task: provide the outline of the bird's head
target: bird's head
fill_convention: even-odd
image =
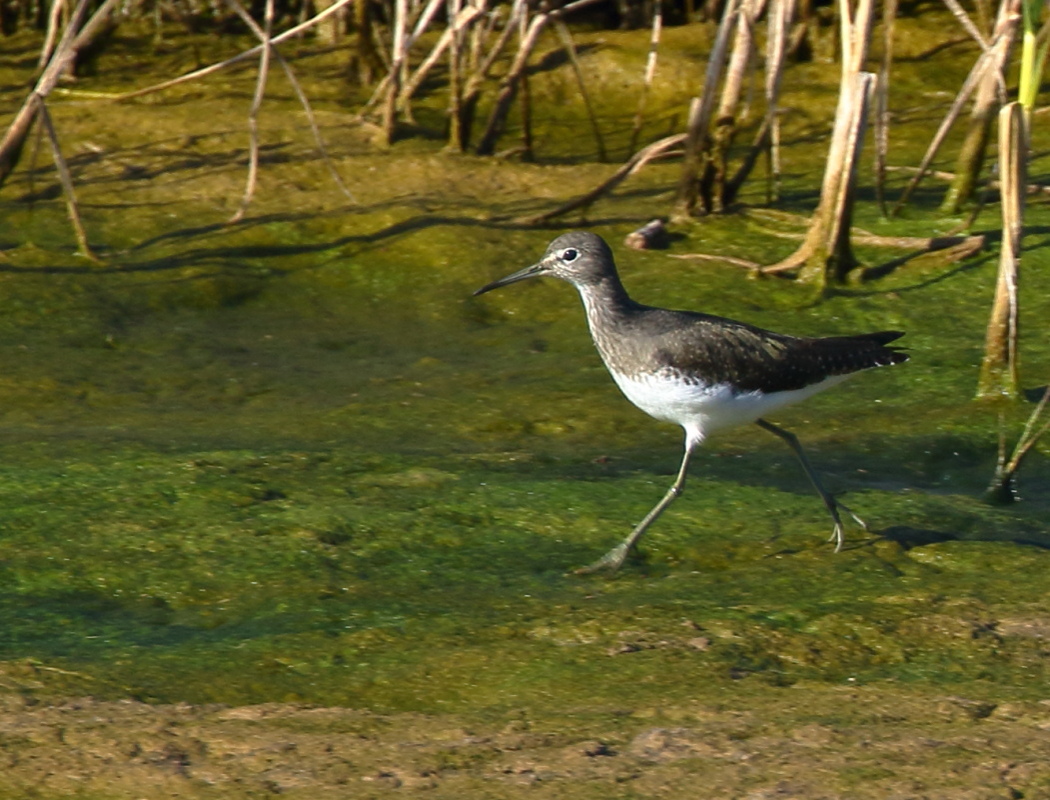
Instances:
[[[474,292],[474,296],[533,277],[552,276],[566,281],[579,288],[595,283],[615,270],[612,252],[601,237],[593,233],[577,231],[561,235],[551,242],[543,256],[537,263],[488,284]]]

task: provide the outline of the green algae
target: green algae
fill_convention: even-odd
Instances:
[[[107,259],[98,267],[75,258],[58,199],[6,202],[0,239],[15,244],[2,268],[0,402],[0,680],[5,691],[43,698],[81,694],[162,703],[297,702],[492,720],[524,711],[551,726],[670,714],[689,702],[757,704],[788,690],[903,687],[923,697],[955,693],[975,703],[1032,703],[1046,698],[1048,467],[1040,455],[1021,474],[1025,502],[1002,510],[976,501],[995,464],[996,414],[971,402],[994,272],[991,255],[953,267],[907,268],[819,303],[785,280],[753,280],[735,267],[618,250],[625,283],[642,302],[705,310],[804,335],[899,327],[914,355],[909,365],[871,373],[784,414],[832,485],[872,527],[871,535],[851,528],[846,552],[832,554],[826,515],[786,449],[756,428],[717,438],[697,457],[687,494],[647,536],[639,556],[616,578],[570,576],[620,538],[670,484],[679,455],[681,431],[649,420],[620,397],[593,352],[576,299],[566,285],[538,281],[478,300],[469,291],[537,257],[552,234],[499,221],[582,191],[608,172],[604,165],[570,163],[586,146],[549,130],[550,161],[520,165],[438,156],[429,143],[407,142],[375,154],[353,133],[339,147],[362,205],[350,208],[327,183],[308,143],[285,122],[270,122],[267,134],[295,159],[268,169],[254,217],[225,227],[243,176],[235,137],[209,129],[206,100],[150,107],[177,137],[144,147],[130,126],[114,132],[92,107],[71,107],[57,119],[128,163],[85,157],[77,163],[89,228]],[[793,247],[751,218],[706,219],[682,230],[674,249],[774,261]],[[1049,364],[1046,250],[1034,235],[1025,261],[1025,373],[1041,383]],[[674,171],[664,165],[648,171],[590,225],[615,243],[665,201]],[[856,223],[876,231],[927,235],[951,226],[921,206],[891,225],[863,205]],[[606,66],[645,39],[614,33],[591,62],[613,82],[627,79]],[[667,114],[687,96],[683,76],[697,58],[681,29],[670,37],[690,58],[663,88]],[[811,173],[793,183],[785,207],[801,212],[816,180]],[[880,779],[876,764],[846,776],[846,783]],[[1033,203],[1030,224],[1041,231],[1047,209]],[[142,111],[119,106],[117,123]]]

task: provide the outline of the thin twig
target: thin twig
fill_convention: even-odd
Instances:
[[[132,99],[165,90],[181,84],[202,78],[257,55],[264,47],[260,44],[225,60],[194,71],[164,82],[140,89],[116,95],[111,99],[118,101]],[[275,46],[300,34],[356,0],[336,0],[335,3],[304,22],[270,39],[270,46]],[[107,3],[119,2],[119,0],[106,0]]]
[[[90,248],[77,203],[72,178],[66,161],[62,154],[55,129],[43,97],[34,94],[43,128],[47,135],[51,147],[56,168],[65,194],[68,213],[75,233],[81,255],[95,262],[100,261]]]
[[[398,100],[399,104],[407,102],[416,92],[434,65],[439,61],[445,50],[452,46],[454,38],[460,35],[462,31],[484,13],[484,6],[475,6],[471,5],[457,12],[453,17],[453,23],[444,30],[431,51],[412,75],[405,83],[400,93]],[[368,103],[363,110],[367,110]]]
[[[581,97],[584,103],[596,142],[599,161],[607,161],[607,154],[600,128],[590,96],[587,90],[583,72],[579,62],[578,54],[571,33],[562,19],[556,19],[555,24],[555,29],[568,54],[577,82]]]
[[[501,82],[499,90],[487,123],[476,149],[479,155],[491,155],[495,149],[495,142],[502,131],[505,120],[528,64],[528,60],[546,24],[553,19],[560,19],[576,10],[595,3],[599,0],[578,0],[560,9],[537,13],[530,21],[511,66]]]
[[[341,191],[350,201],[354,203],[354,197],[342,179],[329,154],[308,98],[291,66],[276,47],[271,45],[272,56],[278,60],[303,109],[319,152],[326,165],[333,180]],[[260,41],[266,41],[266,33],[251,16],[238,0],[226,0],[234,11]]]
[[[264,98],[269,69],[270,56],[272,51],[270,44],[274,7],[274,0],[266,0],[264,12],[264,25],[262,31],[263,48],[260,54],[259,68],[254,95],[248,116],[249,142],[249,165],[244,194],[239,208],[229,220],[229,225],[238,222],[245,214],[254,194],[257,178],[259,154],[258,123],[258,113]]]
[[[635,152],[643,123],[645,111],[655,74],[657,63],[658,52],[662,29],[662,0],[655,0],[652,13],[653,17],[649,48],[641,91],[633,125],[630,143],[629,152]]]
[[[729,256],[712,254],[688,253],[686,254],[668,254],[672,257],[687,260],[704,260],[721,262],[740,267],[756,272],[762,272],[762,264],[744,259]]]
[[[529,217],[521,218],[515,221],[525,225],[533,225],[545,222],[579,208],[588,206],[642,168],[647,162],[663,155],[669,150],[685,141],[686,134],[675,134],[649,145],[636,153],[611,176],[594,189],[580,197],[566,203],[551,211]]]
[[[876,200],[882,216],[887,218],[889,211],[885,195],[886,169],[889,147],[890,114],[889,107],[890,74],[893,58],[894,32],[897,12],[897,0],[885,0],[883,7],[883,52],[876,86],[873,134],[875,154],[873,168]]]
[[[1004,39],[1005,31],[1001,30],[989,49],[983,51],[968,75],[931,142],[919,166],[918,171],[909,183],[893,208],[890,215],[895,217],[907,203],[911,195],[925,175],[928,168],[962,109],[988,70],[997,68],[1002,48],[1009,41]],[[1009,29],[1009,36],[1013,35],[1015,26],[1003,26]]]
[[[959,3],[955,0],[944,0],[945,4],[963,27],[984,51],[989,50],[989,43]]]
[[[66,0],[55,0],[48,11],[47,29],[44,43],[42,47],[38,61],[38,69],[44,69],[55,49],[55,41],[61,16],[66,7]],[[67,33],[75,32],[75,26],[69,25],[66,29]]]

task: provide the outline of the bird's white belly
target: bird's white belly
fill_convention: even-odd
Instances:
[[[653,417],[683,426],[689,436],[698,442],[714,431],[750,423],[778,409],[805,399],[845,379],[846,375],[834,376],[800,389],[768,393],[759,391],[737,392],[727,383],[715,384],[691,383],[671,374],[630,377],[614,373],[613,378],[623,393],[633,404]]]

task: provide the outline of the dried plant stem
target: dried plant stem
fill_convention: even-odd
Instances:
[[[922,179],[944,141],[951,127],[960,114],[965,104],[977,88],[986,79],[998,83],[1003,81],[1002,71],[1010,52],[1019,17],[1015,14],[1003,14],[1001,18],[1002,23],[999,27],[995,38],[988,48],[984,49],[965,80],[949,110],[934,136],[919,166],[918,170],[891,211],[891,216],[896,216],[908,201]],[[1003,0],[1003,8],[1017,0]]]
[[[43,69],[47,64],[53,53],[62,15],[66,10],[66,0],[55,0],[49,10],[45,38],[38,61],[38,68]]]
[[[972,199],[979,183],[994,119],[998,109],[1005,100],[1004,72],[1009,62],[1013,46],[1014,32],[1018,19],[1013,0],[1005,0],[1000,5],[992,47],[983,44],[990,56],[990,65],[975,88],[973,106],[970,113],[965,136],[956,158],[955,176],[946,193],[942,203],[942,210],[949,214],[957,214],[965,203]]]
[[[276,48],[271,45],[272,55],[280,64],[296,96],[303,108],[316,145],[334,181],[346,197],[350,200],[354,199],[335,167],[330,157],[326,147],[310,103],[295,73],[288,62]],[[259,26],[238,0],[227,0],[230,6],[239,17],[260,41],[265,41],[266,37],[265,31]]]
[[[140,89],[112,96],[111,100],[118,101],[129,100],[168,89],[181,84],[202,78],[220,71],[228,67],[258,55],[263,48],[261,44],[227,59],[167,81]],[[270,39],[270,46],[275,46],[302,33],[330,16],[339,12],[343,8],[353,2],[362,0],[337,0],[332,5],[300,24]],[[106,0],[107,5],[115,5],[120,0]]]
[[[734,202],[740,190],[763,153],[768,154],[769,162],[767,189],[767,200],[772,201],[779,193],[780,162],[779,143],[779,94],[786,58],[791,22],[794,14],[795,0],[772,0],[767,15],[768,25],[764,89],[766,108],[765,114],[749,148],[732,178],[726,181],[721,193],[721,205],[726,206]]]
[[[770,202],[778,198],[781,172],[780,163],[780,140],[779,101],[780,89],[790,43],[791,28],[795,12],[796,0],[773,0],[769,14],[769,22],[767,38],[765,89],[766,113],[764,125],[768,130],[769,177],[767,196]],[[741,175],[734,192],[738,191],[744,175]]]
[[[629,152],[635,152],[644,121],[645,111],[655,74],[659,47],[662,29],[662,0],[655,0],[653,7],[650,42],[639,100],[638,106],[633,124]]]
[[[710,120],[714,106],[715,91],[725,67],[729,41],[738,21],[741,0],[727,0],[707,65],[702,93],[691,102],[685,147],[685,156],[676,201],[676,216],[689,218],[696,212],[700,197],[700,181],[703,165],[704,154],[708,148]]]
[[[445,28],[434,47],[413,74],[405,82],[398,99],[399,104],[406,102],[415,94],[431,69],[436,65],[447,49],[455,46],[458,51],[463,32],[479,17],[484,13],[486,7],[482,4],[477,6],[472,5],[454,12],[450,10],[449,14],[454,23]]]
[[[560,18],[576,10],[598,2],[598,0],[577,0],[557,10],[537,13],[528,23],[527,28],[511,66],[501,82],[494,105],[483,133],[475,151],[480,155],[492,155],[495,150],[495,143],[502,131],[510,108],[528,64],[528,60],[547,24],[553,19]]]
[[[705,154],[705,168],[702,173],[700,193],[707,211],[722,212],[732,200],[729,196],[728,155],[737,131],[737,114],[748,66],[751,62],[754,50],[755,21],[765,5],[765,0],[742,0],[732,50],[726,70],[709,150]]]
[[[530,21],[508,73],[501,82],[500,88],[486,127],[480,139],[476,150],[479,155],[492,155],[495,150],[495,143],[502,131],[512,102],[519,88],[527,66],[528,59],[536,45],[542,32],[550,20],[550,14],[542,12],[535,15]]]
[[[799,268],[799,280],[814,284],[822,293],[832,282],[841,283],[856,265],[850,241],[853,193],[860,150],[876,78],[874,74],[862,71],[871,37],[874,6],[872,0],[859,0],[852,14],[848,0],[840,0],[840,14],[842,53],[842,70],[839,99],[821,192],[821,198],[802,246],[784,261],[770,267],[770,272]]]
[[[999,114],[999,142],[1003,231],[998,277],[991,315],[986,335],[985,352],[980,370],[977,393],[978,397],[1006,397],[1015,400],[1019,395],[1017,352],[1018,328],[1018,296],[1017,292],[1022,239],[1028,141],[1026,120],[1022,106],[1015,102],[1004,107]]]
[[[665,138],[649,145],[636,153],[617,169],[615,173],[591,191],[548,212],[515,220],[518,224],[531,225],[540,224],[578,209],[587,207],[639,170],[648,162],[664,155],[670,150],[686,141],[686,134],[677,134]]]
[[[446,0],[448,19],[455,21],[445,29],[442,39],[447,40],[449,85],[449,147],[462,152],[461,108],[463,85],[462,32],[454,27],[461,13],[461,0]]]
[[[603,162],[607,160],[607,153],[592,101],[586,87],[586,82],[579,62],[577,50],[571,34],[566,24],[560,19],[555,19],[555,29],[569,57],[581,96],[585,106],[590,124],[594,135],[598,152],[598,159]]]
[[[980,30],[974,23],[958,1],[959,0],[944,0],[945,4],[960,24],[980,46],[983,52],[989,50],[989,44]]]
[[[264,23],[261,30],[263,47],[261,51],[256,85],[248,116],[249,144],[249,154],[248,173],[244,193],[239,208],[228,221],[229,225],[242,220],[253,197],[257,181],[259,154],[258,113],[263,101],[269,72],[269,66],[272,49],[270,43],[274,11],[274,0],[266,0],[264,11]]]
[[[1017,473],[1023,461],[1037,442],[1050,431],[1050,417],[1037,428],[1039,422],[1047,408],[1050,400],[1050,386],[1047,385],[1036,407],[1027,419],[1024,429],[1009,457],[1006,454],[1005,414],[1000,413],[1000,426],[999,451],[996,468],[991,481],[985,492],[984,498],[986,502],[997,505],[1002,505],[1012,502],[1016,499],[1014,488]]]
[[[402,83],[404,62],[407,55],[406,36],[407,17],[408,11],[407,0],[394,0],[394,19],[392,25],[393,36],[391,48],[391,64],[385,84],[386,88],[381,113],[381,128],[385,142],[389,144],[393,142],[396,134],[397,113],[397,100]]]
[[[101,32],[103,24],[121,0],[105,0],[81,28],[80,24],[90,0],[79,0],[71,13],[61,39],[33,88],[14,117],[0,142],[0,186],[15,168],[24,143],[39,112],[38,99],[47,97],[54,88],[62,74],[69,68],[78,51],[87,45]]]
[[[890,75],[893,57],[894,32],[897,9],[897,0],[884,0],[883,9],[883,53],[875,93],[874,126],[874,163],[873,167],[875,195],[882,215],[886,217],[889,212],[885,194],[886,170],[888,156],[890,120],[889,103]]]
[[[56,132],[46,105],[45,99],[38,95],[33,95],[38,108],[42,125],[50,144],[57,172],[65,194],[68,213],[78,244],[79,251],[85,257],[97,263],[98,259],[90,248],[77,203],[72,178],[59,144]]]

